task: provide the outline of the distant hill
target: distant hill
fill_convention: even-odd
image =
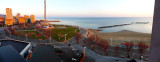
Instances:
[[[4,14],[0,14],[0,16],[6,16]]]

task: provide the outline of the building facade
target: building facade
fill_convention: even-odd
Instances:
[[[12,9],[10,8],[6,8],[6,17],[5,24],[8,25],[13,25],[13,20]]]

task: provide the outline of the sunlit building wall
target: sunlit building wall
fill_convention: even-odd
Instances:
[[[28,15],[24,15],[25,18],[30,18],[30,16]]]
[[[8,25],[13,25],[13,20],[12,9],[10,8],[6,8],[6,17],[5,24]]]
[[[26,21],[25,17],[19,17],[18,20],[19,23],[25,23],[26,22],[25,19]]]
[[[34,23],[35,21],[35,15],[31,15],[30,17],[31,19],[31,23]]]
[[[13,19],[12,10],[11,8],[6,8],[6,19]]]
[[[1,22],[5,19],[3,17],[0,17],[0,22]]]
[[[13,25],[13,19],[6,19],[5,22],[6,25]]]
[[[17,13],[16,18],[19,18],[20,17],[20,13]]]
[[[27,23],[31,23],[30,16],[28,15],[24,15],[25,18]]]

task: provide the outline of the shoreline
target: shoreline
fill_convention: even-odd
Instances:
[[[121,43],[128,41],[134,41],[132,42],[137,44],[139,41],[146,41],[147,44],[150,44],[151,36],[151,34],[147,33],[136,32],[127,30],[124,30],[116,32],[110,32],[108,33],[104,32],[100,32],[94,29],[88,29],[91,33],[97,35],[99,38],[110,41],[111,38],[114,44],[114,41],[117,46],[120,42]]]

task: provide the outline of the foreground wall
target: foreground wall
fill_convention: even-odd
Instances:
[[[152,34],[151,45],[151,49],[149,58],[149,62],[160,62],[160,0],[155,0],[155,5],[154,14],[153,23]],[[143,4],[143,3],[142,2],[142,4]]]

